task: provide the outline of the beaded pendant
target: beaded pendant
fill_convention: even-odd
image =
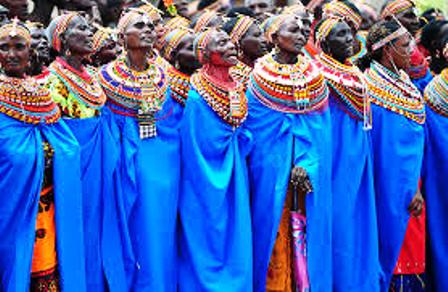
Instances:
[[[117,113],[136,117],[139,125],[140,139],[155,137],[157,134],[156,124],[157,120],[156,115],[161,109],[165,100],[165,94],[168,84],[164,69],[153,59],[148,60],[148,68],[141,72],[133,70],[127,66],[125,60],[127,56],[121,56],[119,59],[103,67],[100,72],[100,82],[104,89],[111,103],[111,110]]]
[[[221,87],[215,84],[200,70],[200,71],[191,77],[191,85],[207,103],[217,115],[230,125],[234,127],[239,127],[246,119],[248,111],[247,100],[243,90],[238,87],[233,90]]]
[[[434,111],[439,114],[445,117],[448,117],[448,69],[444,69],[439,75],[435,77],[431,83],[429,84],[425,90],[425,94],[424,94],[427,105]]]
[[[402,72],[402,77],[392,72],[374,60],[366,74],[367,93],[372,103],[404,116],[420,124],[425,123],[425,113],[424,104],[420,92],[412,83],[409,77],[405,72]]]
[[[57,122],[61,115],[59,108],[52,100],[49,90],[42,86],[35,80],[32,78],[21,79],[17,78],[12,78],[4,76],[0,76],[0,112],[20,121],[27,123],[34,124],[44,123],[49,124]]]
[[[330,89],[334,94],[335,100],[342,105],[341,107],[347,114],[353,118],[364,121],[364,128],[369,129],[371,126],[371,121],[370,102],[367,96],[363,79],[363,73],[355,66],[351,63],[343,64],[337,61],[333,58],[323,53],[318,56],[319,63],[318,64],[328,84]]]
[[[273,57],[273,52],[258,60],[249,81],[249,89],[253,95],[259,99],[264,105],[277,111],[293,113],[307,113],[323,109],[328,105],[328,90],[323,76],[319,71],[317,66],[309,59],[303,56],[299,56],[298,62],[292,65],[278,64]]]
[[[62,82],[78,101],[93,109],[100,110],[106,102],[106,96],[98,81],[95,76],[94,72],[90,72],[86,69],[81,75],[72,68],[64,61],[59,58],[49,66],[49,71],[60,79]]]
[[[185,106],[186,101],[188,97],[188,93],[190,88],[190,76],[187,75],[177,70],[173,67],[168,68],[168,77],[171,93],[171,97],[176,101],[183,106]]]
[[[230,70],[230,74],[233,79],[234,80],[239,83],[244,84],[247,82],[252,72],[253,68],[247,65],[240,61],[237,65],[233,66]]]

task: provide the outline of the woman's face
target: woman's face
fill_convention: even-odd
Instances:
[[[68,28],[61,38],[62,43],[64,48],[68,50],[73,55],[79,55],[84,56],[93,53],[93,32],[91,27],[83,16],[76,16],[70,23]]]
[[[248,30],[243,36],[240,41],[241,49],[244,55],[250,57],[253,61],[263,56],[267,53],[268,48],[268,44],[266,39],[260,28],[257,24],[252,24]]]
[[[338,61],[344,63],[346,59],[353,55],[353,50],[354,40],[351,29],[347,23],[343,22],[338,22],[333,28],[330,32],[325,42],[322,47],[325,53],[329,55]]]
[[[98,58],[102,64],[106,64],[114,60],[118,54],[118,49],[116,41],[111,38],[110,38],[106,40],[104,44],[98,52],[97,55]]]
[[[6,75],[10,77],[15,77],[20,78],[24,77],[26,71],[28,66],[30,54],[30,48],[26,41],[23,37],[19,36],[5,36],[0,39],[0,63]]]
[[[411,7],[404,11],[398,15],[397,14],[397,18],[404,27],[414,36],[418,30],[420,26],[420,22],[418,17],[418,13],[414,7]]]
[[[191,75],[195,71],[201,67],[201,65],[198,61],[195,54],[193,46],[194,38],[194,34],[188,34],[181,40],[178,46],[173,54],[173,58],[174,62],[173,63],[177,61],[180,67],[179,70],[189,75]]]
[[[390,45],[385,48],[387,50],[386,54],[389,54],[390,62],[391,60],[400,71],[400,69],[407,70],[410,66],[410,61],[412,50],[411,39],[408,33],[398,38],[394,43]]]
[[[187,0],[174,0],[173,2],[176,8],[178,14],[183,17],[188,18],[189,18],[189,11],[188,7],[189,3]]]
[[[276,34],[273,35],[274,42],[280,50],[290,54],[297,55],[299,54],[306,43],[306,40],[303,29],[301,27],[299,20],[296,16],[289,16],[283,23]]]
[[[126,50],[141,49],[151,50],[156,38],[156,34],[154,25],[150,18],[143,14],[132,19],[126,28],[124,33],[125,45]]]
[[[210,42],[206,49],[209,57],[209,63],[213,65],[220,66],[232,67],[238,63],[238,56],[237,51],[235,46],[228,35],[228,34],[222,31],[218,31],[212,34]]]
[[[303,11],[297,12],[296,15],[301,21],[302,23],[302,27],[305,38],[308,40],[310,35],[311,35],[311,29],[313,18],[313,16],[308,12],[304,10]]]
[[[31,29],[31,49],[35,50],[37,52],[39,61],[44,63],[44,65],[48,65],[50,61],[50,50],[49,43],[45,34],[45,30],[42,28],[35,27]]]

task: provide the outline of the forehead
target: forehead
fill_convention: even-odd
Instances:
[[[8,35],[4,35],[6,36],[0,37],[0,43],[3,44],[19,44],[19,43],[27,45],[27,40],[23,37],[19,35],[17,35],[12,37]]]
[[[340,32],[340,31],[347,30],[351,30],[350,26],[345,22],[343,21],[337,22],[330,32],[330,35],[336,34]]]
[[[418,14],[417,9],[415,7],[411,7],[403,11],[397,15],[398,19],[400,17],[412,15],[413,17],[414,15],[417,16]]]
[[[127,28],[128,28],[136,24],[141,23],[149,24],[153,24],[153,21],[147,15],[143,14],[138,14],[130,20],[128,26],[127,24]]]

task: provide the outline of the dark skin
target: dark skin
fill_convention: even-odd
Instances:
[[[420,26],[420,23],[417,11],[414,7],[412,7],[402,12],[396,16],[397,18],[408,31],[409,31],[414,37]]]
[[[347,59],[353,55],[353,47],[354,41],[352,33],[350,28],[347,23],[343,22],[338,22],[333,28],[326,39],[321,45],[323,52],[330,56],[336,60],[340,63],[345,63]]]
[[[275,55],[274,53],[274,58],[278,63],[283,64],[293,64],[297,63],[299,54],[306,43],[304,32],[300,25],[299,20],[296,16],[291,15],[283,22],[277,32],[272,35],[273,42],[279,50]]]
[[[304,32],[300,25],[296,16],[289,16],[280,27],[277,33],[273,34],[273,40],[279,51],[274,55],[274,59],[281,64],[296,64],[298,61],[298,55],[300,54],[303,47],[306,43]],[[290,179],[291,183],[297,191],[297,201],[300,212],[305,213],[305,195],[313,190],[311,181],[305,169],[299,166],[294,166],[291,171],[291,175]]]
[[[273,10],[272,4],[273,3],[268,0],[248,0],[250,1],[246,1],[246,6],[254,12],[256,18],[260,23],[267,19],[269,17],[268,13],[271,13]]]
[[[154,26],[157,38],[157,43],[156,41],[155,45],[157,49],[162,49],[158,46],[161,45],[163,43],[162,41],[166,32],[166,30],[164,26],[163,19],[160,15],[156,15],[158,16],[153,16],[153,18],[151,19]]]
[[[201,65],[198,61],[195,54],[193,46],[194,38],[194,34],[187,34],[179,43],[179,44],[173,52],[172,54],[171,63],[176,69],[185,74],[191,76],[195,71],[201,67]]]
[[[0,4],[4,6],[8,9],[9,9],[9,18],[12,19],[16,17],[23,21],[27,20],[29,15],[28,10],[28,1],[26,0],[0,0]]]
[[[62,58],[70,65],[77,70],[81,71],[83,67],[83,63],[93,52],[93,34],[92,29],[84,17],[80,16],[76,16],[70,23],[66,31],[61,35],[62,51]]]
[[[302,21],[304,34],[306,39],[308,40],[311,34],[312,16],[308,11],[304,10],[303,11],[299,11],[294,14]]]
[[[31,49],[35,50],[37,52],[38,56],[38,60],[45,66],[49,65],[50,61],[50,49],[48,40],[46,36],[45,31],[43,28],[35,27],[31,29],[31,35],[32,39],[31,44]]]
[[[127,53],[126,62],[127,66],[132,69],[138,71],[143,71],[147,69],[148,65],[148,58],[154,55],[153,50],[153,45],[156,39],[156,34],[153,22],[146,15],[141,15],[133,18],[125,29],[123,35],[120,35],[120,39],[123,43]]]
[[[188,19],[189,19],[189,12],[188,8],[189,2],[185,0],[176,0],[173,2],[176,8],[178,15],[179,15]]]
[[[390,45],[386,45],[383,50],[382,59],[381,57],[380,63],[387,68],[393,72],[399,75],[399,72],[396,70],[402,70],[406,71],[410,66],[410,58],[412,49],[410,36],[406,34]],[[418,188],[409,206],[408,207],[408,211],[414,216],[418,216],[421,214],[423,206],[423,196]]]
[[[9,10],[5,7],[1,5],[0,6],[0,25],[1,25],[5,24],[8,20],[8,18]]]
[[[448,67],[448,59],[443,57],[443,53],[446,43],[448,43],[448,24],[445,24],[441,29],[438,35],[434,39],[431,43],[431,47],[432,49],[430,50],[431,56],[431,69],[437,73],[437,74],[441,72],[444,68]]]
[[[221,31],[216,31],[211,34],[210,40],[205,50],[204,71],[211,79],[229,88],[236,88],[236,82],[232,78],[229,72],[230,68],[238,63],[237,52],[236,47],[225,32]]]
[[[242,54],[240,60],[247,65],[253,67],[255,60],[263,56],[267,53],[268,48],[268,44],[266,39],[260,28],[257,24],[252,24],[246,33],[242,37],[239,43]]]
[[[99,50],[92,58],[94,65],[98,67],[106,64],[114,60],[118,54],[118,49],[116,41],[111,38],[110,38],[106,40],[104,44]]]
[[[0,38],[0,63],[4,73],[6,76],[16,78],[24,78],[28,66],[30,55],[30,46],[23,37],[19,36],[19,35],[12,37],[8,35]]]

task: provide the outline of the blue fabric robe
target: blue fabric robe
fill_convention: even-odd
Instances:
[[[118,205],[121,201],[117,201],[113,180],[118,164],[118,147],[113,141],[112,135],[104,115],[98,117],[79,119],[64,119],[76,137],[81,148],[81,169],[83,200],[83,211],[87,291],[128,291],[124,267],[122,240],[121,234],[128,234],[127,230],[122,231],[119,222],[120,215]],[[109,109],[104,108],[105,115],[109,114]]]
[[[193,88],[191,88],[181,124],[182,154],[182,184],[179,205],[181,224],[179,276],[179,292],[203,291],[224,292],[243,292],[252,291],[252,240],[246,158],[251,146],[251,134],[241,127],[235,129],[220,118]]]
[[[314,192],[307,195],[306,200],[307,226],[307,249],[309,278],[312,291],[332,291],[332,267],[331,220],[332,204],[331,181],[331,119],[329,110],[303,115],[282,113],[268,108],[259,102],[250,89],[246,92],[249,100],[249,116],[245,126],[252,132],[254,139],[254,148],[251,152],[249,160],[249,171],[251,194],[251,203],[254,249],[254,291],[266,291],[266,279],[270,258],[274,245],[287,191],[292,165],[297,165],[306,169],[313,185]]]
[[[330,99],[332,122],[333,154],[333,169],[332,173],[333,193],[333,263],[334,291],[379,291],[380,275],[381,270],[379,262],[378,241],[378,233],[376,213],[373,173],[373,164],[369,131],[363,130],[363,121],[351,117],[343,110],[344,106],[332,92]]]
[[[437,113],[427,106],[426,110],[427,116],[425,131],[425,148],[424,165],[422,175],[422,192],[425,197],[426,205],[428,249],[427,264],[429,291],[448,291],[448,279],[445,272],[448,271],[448,221],[446,215],[448,204],[448,182],[447,178],[448,170],[448,118]]]
[[[379,232],[379,241],[380,261],[382,268],[381,291],[388,291],[390,283],[404,239],[410,214],[407,209],[418,188],[418,183],[421,171],[424,147],[424,131],[423,126],[403,116],[376,105],[372,104],[373,128],[371,132],[372,136],[377,215]]]
[[[2,237],[0,241],[0,290],[7,292],[29,292],[37,213],[44,172],[44,155],[42,143],[45,139],[54,148],[53,171],[57,254],[61,288],[65,291],[86,291],[83,238],[83,227],[80,170],[80,153],[78,144],[70,130],[63,121],[49,125],[41,124],[35,125],[27,124],[0,113],[0,192],[4,197],[0,206],[0,233]]]
[[[116,182],[122,193],[123,211],[126,215],[125,221],[128,225],[130,234],[127,238],[127,246],[131,246],[127,253],[129,257],[126,266],[129,274],[132,270],[136,269],[132,285],[132,291],[176,291],[177,279],[177,253],[176,232],[177,212],[180,172],[180,142],[178,130],[178,119],[172,117],[174,102],[171,98],[167,98],[156,116],[157,136],[141,140],[139,136],[138,123],[135,117],[126,116],[114,113],[110,122],[115,143],[120,146],[120,165]],[[132,257],[135,257],[136,265],[132,266]]]
[[[432,81],[433,77],[429,69],[428,69],[425,75],[425,76],[422,77],[417,79],[412,79],[412,83],[417,87],[422,95],[423,95],[426,88],[428,84]]]

